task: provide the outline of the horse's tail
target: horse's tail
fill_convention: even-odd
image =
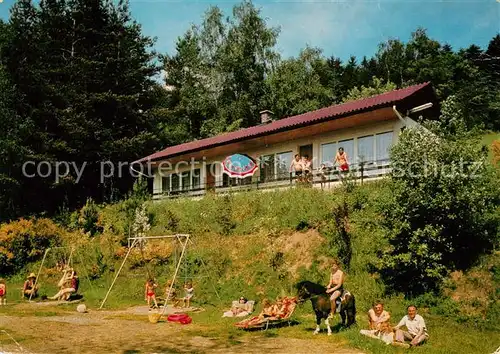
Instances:
[[[356,321],[356,300],[354,294],[353,296],[353,300],[352,300],[353,302],[352,303],[353,307],[352,312],[353,312],[354,324]]]

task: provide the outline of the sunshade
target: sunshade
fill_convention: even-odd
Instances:
[[[223,166],[223,172],[230,176],[230,177],[243,178],[251,176],[254,174],[258,167],[255,161],[250,157],[246,155],[240,154],[234,154],[225,158],[222,164]]]

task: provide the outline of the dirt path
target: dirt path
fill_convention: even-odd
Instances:
[[[164,321],[154,325],[142,319],[116,318],[117,314],[112,312],[93,312],[85,314],[37,317],[0,316],[0,353],[5,352],[18,353],[22,352],[16,344],[3,330],[12,336],[26,352],[35,353],[188,353],[289,353],[293,354],[306,353],[310,354],[319,353],[360,354],[359,351],[344,349],[332,337],[320,336],[309,339],[274,337],[269,338],[264,334],[245,334],[237,338],[231,336],[215,335],[208,337],[202,336],[202,333],[211,333],[204,330],[203,326],[194,324],[185,326]]]

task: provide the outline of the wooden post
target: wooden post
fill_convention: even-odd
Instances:
[[[47,255],[50,249],[51,248],[47,248],[45,251],[44,255],[42,259],[41,265],[40,265],[38,273],[36,278],[35,283],[32,290],[30,294],[29,301],[31,301],[33,293],[33,290],[35,290],[37,285],[40,274],[42,268]],[[24,292],[23,295],[24,297]]]
[[[99,308],[100,309],[102,309],[118,277],[129,255],[131,251],[135,246],[138,241],[139,240],[135,239],[132,244],[127,253],[117,273],[116,274],[114,279],[110,287],[107,292],[105,297]]]

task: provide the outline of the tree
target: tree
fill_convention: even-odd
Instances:
[[[215,135],[220,133],[254,125],[258,122],[259,112],[263,108],[266,91],[265,79],[277,62],[278,56],[274,49],[278,33],[277,28],[268,28],[258,9],[250,1],[245,1],[233,7],[233,15],[223,22],[223,15],[219,8],[211,7],[205,14],[202,24],[191,28],[178,40],[175,55],[163,57],[166,74],[166,84],[173,88],[170,94],[173,113],[191,129],[193,139]]]
[[[333,99],[332,95],[329,89],[321,84],[320,79],[320,75],[316,70],[317,66],[321,69],[325,62],[321,55],[321,50],[313,48],[307,48],[302,51],[297,59],[289,59],[281,62],[274,72],[267,77],[266,81],[268,94],[266,107],[268,107],[280,118],[303,113],[323,107],[331,104]]]
[[[390,39],[387,41],[379,44],[379,49],[376,55],[378,62],[383,69],[386,82],[392,82],[397,83],[401,88],[405,83],[405,68],[407,67],[406,46],[401,41],[394,39]]]
[[[127,2],[121,1],[116,4],[104,0],[91,2],[80,0],[42,0],[37,8],[28,0],[20,0],[14,5],[9,23],[10,36],[4,47],[2,60],[15,88],[15,113],[32,123],[31,135],[25,135],[21,143],[33,153],[28,157],[35,162],[46,161],[68,161],[76,163],[80,169],[85,164],[84,173],[77,186],[74,174],[61,182],[51,178],[24,178],[22,182],[22,198],[26,212],[54,212],[62,203],[72,207],[83,204],[89,196],[98,201],[115,199],[128,190],[134,180],[127,170],[121,171],[124,177],[118,178],[118,171],[110,178],[102,178],[102,164],[110,160],[116,167],[119,161],[133,161],[159,147],[159,120],[163,117],[156,115],[157,98],[153,76],[159,71],[152,61],[156,55],[151,51],[153,40],[142,35],[140,26],[131,19]]]
[[[15,217],[19,212],[19,206],[17,202],[18,195],[21,193],[21,180],[20,169],[23,159],[29,152],[22,143],[22,136],[28,132],[30,127],[30,122],[22,120],[15,112],[13,108],[13,103],[14,99],[12,86],[3,66],[0,65],[0,125],[2,128],[0,131],[0,223]]]
[[[361,85],[361,88],[355,87],[347,92],[347,96],[343,100],[344,103],[349,101],[356,100],[373,96],[379,94],[394,90],[397,88],[395,84],[391,82],[384,83],[382,80],[377,78],[373,76],[371,85],[366,87]]]
[[[206,116],[210,114],[214,107],[211,107],[214,101],[210,100],[208,89],[205,80],[208,74],[208,68],[202,60],[201,55],[201,49],[199,46],[199,39],[193,31],[188,31],[184,36],[178,40],[176,47],[177,51],[176,55],[171,57],[165,55],[164,60],[166,85],[173,88],[170,92],[171,104],[175,116],[179,117],[186,125],[192,140],[200,136],[201,127]]]
[[[498,187],[493,181],[491,171],[486,162],[486,154],[477,142],[471,139],[458,138],[450,139],[430,132],[421,128],[412,128],[404,131],[390,153],[393,169],[391,173],[391,195],[381,203],[382,221],[388,236],[390,246],[380,252],[379,270],[384,280],[392,290],[405,292],[408,296],[438,290],[442,281],[452,270],[469,268],[480,255],[489,250],[498,242],[498,215],[493,214],[499,201]],[[450,121],[446,117],[442,121]]]

